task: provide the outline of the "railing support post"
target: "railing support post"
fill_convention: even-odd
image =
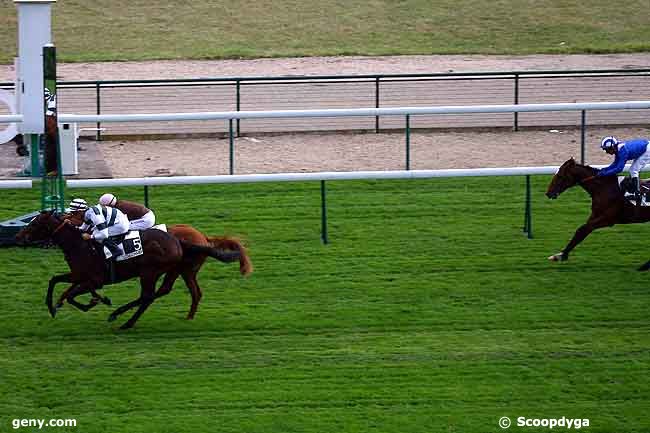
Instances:
[[[101,87],[99,82],[97,82],[96,85],[96,113],[97,115],[101,115]],[[96,125],[97,130],[96,133],[96,141],[101,141],[101,122],[97,122]]]
[[[515,74],[514,83],[514,105],[518,105],[519,103],[519,74]],[[514,131],[518,131],[518,112],[514,112],[514,122],[513,129]]]
[[[229,174],[232,175],[234,174],[234,138],[233,123],[233,119],[229,119]]]
[[[586,110],[582,110],[581,113],[581,164],[585,165],[585,154],[586,132]]]
[[[324,245],[329,243],[328,237],[327,222],[327,215],[326,192],[326,188],[325,181],[321,179],[321,238]]]
[[[524,225],[523,232],[527,234],[527,239],[532,239],[533,235],[532,234],[532,225],[531,202],[531,188],[530,175],[526,175],[526,187],[525,206]]]
[[[241,94],[240,92],[241,84],[240,80],[236,80],[236,110],[237,112],[241,111]],[[236,129],[237,137],[240,137],[240,121],[239,117],[236,121]]]
[[[380,82],[380,77],[376,77],[375,80],[375,108],[379,108],[380,100],[379,91],[380,93],[380,87],[379,80]],[[379,133],[379,116],[375,116],[375,133]]]
[[[410,170],[410,115],[406,115],[405,136],[406,134],[406,170]]]

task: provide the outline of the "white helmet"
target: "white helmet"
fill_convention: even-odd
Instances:
[[[70,202],[69,207],[72,212],[84,210],[88,209],[88,205],[86,201],[83,199],[79,198],[75,198]]]
[[[600,145],[601,149],[605,150],[616,147],[619,143],[616,137],[610,136],[606,136],[608,137],[603,138]]]
[[[116,205],[117,199],[113,194],[107,193],[101,196],[99,200],[99,203],[104,206],[110,206],[112,207]]]

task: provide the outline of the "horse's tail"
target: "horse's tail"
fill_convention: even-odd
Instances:
[[[245,247],[239,239],[231,237],[215,236],[205,236],[211,246],[216,249],[238,253],[238,257],[240,265],[240,273],[245,276],[251,274],[253,270],[253,265]]]
[[[238,251],[228,250],[207,246],[196,245],[180,239],[179,241],[183,250],[183,256],[195,254],[203,254],[214,258],[222,262],[229,263],[236,261],[240,259],[240,254]]]

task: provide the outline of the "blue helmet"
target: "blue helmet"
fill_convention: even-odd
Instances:
[[[608,136],[604,138],[603,138],[600,145],[601,149],[605,150],[609,149],[614,148],[618,145],[619,141],[614,137],[612,136]]]

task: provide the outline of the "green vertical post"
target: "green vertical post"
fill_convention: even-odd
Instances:
[[[101,93],[100,88],[101,90],[100,84],[98,81],[96,84],[96,114],[99,115],[101,114]],[[100,141],[101,139],[101,122],[97,122],[96,125],[97,130],[96,133],[96,141]]]
[[[241,111],[241,84],[240,80],[236,80],[236,110],[237,112]],[[241,136],[240,135],[240,120],[239,117],[236,121],[236,129],[237,137]]]
[[[406,134],[406,170],[410,170],[410,115],[406,115],[405,136]]]
[[[144,188],[144,206],[148,208],[149,208],[149,192],[148,185],[145,185]]]
[[[518,105],[519,103],[519,75],[515,73],[514,84],[514,105]],[[513,129],[514,131],[518,131],[518,112],[514,112],[514,122]]]
[[[531,188],[530,175],[526,175],[526,187],[525,206],[524,225],[523,232],[527,234],[527,239],[532,239],[533,235],[532,234],[532,220],[531,197]]]
[[[586,111],[582,109],[581,114],[581,164],[585,164],[585,154],[586,132]]]
[[[379,108],[380,104],[380,94],[379,96],[380,88],[380,77],[376,77],[375,80],[375,108]],[[375,133],[379,133],[379,116],[375,116]]]
[[[31,177],[41,177],[40,160],[40,145],[39,147],[40,138],[38,134],[28,134],[27,137],[29,137],[30,145],[30,151]]]
[[[233,123],[233,119],[229,119],[229,174],[232,175],[234,174],[234,136]]]
[[[56,61],[56,48],[52,45],[45,45],[43,50],[44,91],[45,97],[44,109],[45,143],[43,155],[42,186],[41,204],[43,209],[51,209],[63,212],[65,207],[64,190],[64,182],[59,139],[58,135],[57,102]],[[51,161],[54,154],[55,161]]]
[[[321,234],[321,238],[324,245],[329,243],[328,237],[327,222],[327,215],[326,192],[326,188],[325,181],[321,179],[321,228],[322,226]]]

